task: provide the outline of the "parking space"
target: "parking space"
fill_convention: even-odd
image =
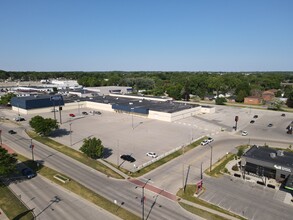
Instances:
[[[172,123],[149,119],[135,115],[129,114],[116,113],[105,111],[100,111],[101,114],[94,114],[90,113],[94,109],[81,108],[68,111],[61,111],[61,118],[62,122],[59,132],[52,138],[57,141],[78,150],[82,146],[84,138],[95,137],[101,139],[103,144],[106,148],[106,160],[118,165],[122,164],[123,167],[130,170],[134,169],[134,166],[139,166],[153,159],[145,154],[148,152],[154,152],[159,156],[177,147],[189,144],[192,141],[200,137],[207,136],[221,135],[222,131],[241,136],[241,131],[246,130],[248,135],[242,138],[259,137],[269,137],[272,139],[292,139],[292,135],[286,134],[286,127],[293,119],[293,113],[286,113],[286,116],[281,116],[281,112],[266,111],[247,108],[238,108],[223,106],[216,106],[216,112],[213,114],[202,114],[179,120]],[[137,160],[133,163],[127,162],[122,163],[119,155],[128,154],[132,156]],[[49,111],[40,115],[44,117],[56,118],[60,123],[60,112],[53,112]],[[19,122],[23,127],[28,127],[29,120],[36,115],[24,115],[25,121]],[[15,112],[6,110],[5,114],[10,120],[17,116]],[[235,123],[235,116],[239,117],[237,131],[232,130]],[[251,119],[255,121],[253,124],[250,123]],[[268,127],[269,122],[274,126]],[[69,115],[74,113],[74,117]],[[254,115],[259,115],[255,119]],[[70,129],[72,132],[70,136]]]
[[[94,137],[101,139],[103,144],[106,148],[106,160],[130,170],[133,170],[135,165],[136,167],[153,159],[152,157],[145,155],[149,152],[154,152],[159,156],[177,147],[189,144],[191,141],[208,134],[209,130],[204,130],[182,124],[165,122],[149,119],[135,115],[109,112],[100,110],[101,114],[95,114],[81,115],[82,111],[90,113],[91,109],[81,109],[79,115],[77,111],[62,111],[62,123],[60,126],[60,134],[56,133],[53,139],[77,150],[81,147],[85,138]],[[136,159],[136,161],[132,163],[123,160],[119,157],[124,154],[130,155]],[[44,117],[54,118],[53,113],[49,112],[41,115]],[[59,122],[59,113],[56,113],[56,118]],[[75,117],[70,117],[69,114],[75,114]],[[35,115],[28,116],[27,122],[28,120]],[[70,128],[72,132],[70,138]]]

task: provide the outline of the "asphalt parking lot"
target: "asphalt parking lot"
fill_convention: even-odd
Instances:
[[[293,113],[286,113],[285,117],[281,117],[281,112],[259,110],[248,108],[238,108],[222,106],[216,106],[216,112],[213,114],[203,114],[179,120],[171,123],[148,119],[134,115],[101,111],[102,115],[80,115],[84,111],[88,112],[93,109],[85,109],[85,108],[68,111],[62,111],[62,123],[58,132],[54,134],[53,139],[77,150],[81,147],[85,138],[94,137],[101,139],[103,144],[106,148],[106,160],[130,170],[134,170],[134,165],[139,166],[151,160],[151,157],[146,156],[146,152],[154,152],[159,156],[177,147],[189,144],[192,141],[204,136],[211,136],[225,134],[233,134],[241,136],[241,131],[244,130],[248,132],[248,136],[242,137],[248,139],[251,137],[268,137],[271,139],[292,140],[292,135],[286,134],[286,127],[293,119]],[[119,157],[123,154],[131,154],[136,160],[134,163],[124,162]],[[18,113],[6,110],[5,114],[9,119],[13,119]],[[33,115],[24,115],[26,121],[20,123],[28,128],[28,122]],[[39,114],[45,117],[49,117],[54,118],[54,112]],[[236,114],[239,118],[237,131],[234,131],[235,119]],[[56,119],[60,122],[60,113],[56,112]],[[250,124],[251,119],[255,120],[255,124]],[[268,127],[269,122],[273,124],[273,127]],[[75,114],[75,117],[69,117],[71,113]],[[252,118],[257,114],[258,118]],[[70,127],[72,132],[70,136]]]

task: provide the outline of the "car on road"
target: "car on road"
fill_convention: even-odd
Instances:
[[[270,123],[269,122],[268,127],[273,127],[273,125],[274,124]]]
[[[284,112],[283,114],[280,115],[283,117],[285,117],[286,116]]]
[[[258,118],[258,115],[254,115],[253,118]]]
[[[22,175],[29,179],[30,179],[36,176],[36,173],[30,168],[24,168],[24,170],[23,168],[21,172],[22,174]]]
[[[253,120],[251,120],[250,123],[252,124],[256,121]]]
[[[248,132],[246,131],[242,131],[241,135],[242,133],[242,136],[247,136],[248,134]]]
[[[158,157],[158,155],[154,152],[150,152],[146,153],[146,157],[147,156],[154,158]]]
[[[203,140],[201,143],[202,146],[204,146],[208,144],[210,142],[207,140]]]
[[[128,161],[132,163],[136,161],[137,160],[130,155],[124,155],[126,154],[122,155],[119,157],[123,160]]]
[[[75,114],[71,113],[68,115],[71,117],[75,117]]]
[[[17,132],[13,130],[9,130],[8,133],[11,134],[16,134]]]
[[[209,143],[210,143],[214,141],[214,139],[210,137],[209,136],[207,140],[208,142]]]
[[[56,109],[52,109],[51,112],[58,112],[60,110]]]
[[[86,112],[82,112],[82,115],[88,115],[88,113]]]

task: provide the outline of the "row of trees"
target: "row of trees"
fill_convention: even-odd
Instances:
[[[283,87],[281,86],[281,82],[293,82],[293,72],[270,72],[240,73],[228,72],[230,73],[218,72],[144,72],[121,72],[117,71],[107,72],[10,72],[0,71],[0,79],[5,80],[9,79],[14,80],[35,80],[59,78],[63,78],[77,80],[79,84],[87,87],[90,86],[126,86],[133,87],[135,92],[143,90],[145,94],[161,96],[167,93],[171,97],[177,100],[188,100],[191,94],[203,98],[207,95],[223,93],[230,93],[234,95],[237,102],[243,102],[245,96],[254,95],[262,91],[269,89],[280,89],[281,93],[285,93],[285,97],[289,97],[292,90],[291,86]]]

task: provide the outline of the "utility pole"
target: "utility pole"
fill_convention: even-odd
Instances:
[[[210,162],[210,172],[211,174],[212,166],[212,153],[213,149],[212,145],[208,144],[209,145],[211,149]]]
[[[30,147],[31,149],[32,155],[32,159],[34,162],[34,152],[33,149],[34,151],[34,146],[32,142],[33,139],[31,139]]]
[[[142,188],[142,196],[141,200],[142,208],[142,220],[144,220],[144,204],[145,202],[144,189],[147,184],[151,179],[148,179],[145,183],[141,188]],[[135,187],[135,188],[139,188],[137,187],[139,186]]]

